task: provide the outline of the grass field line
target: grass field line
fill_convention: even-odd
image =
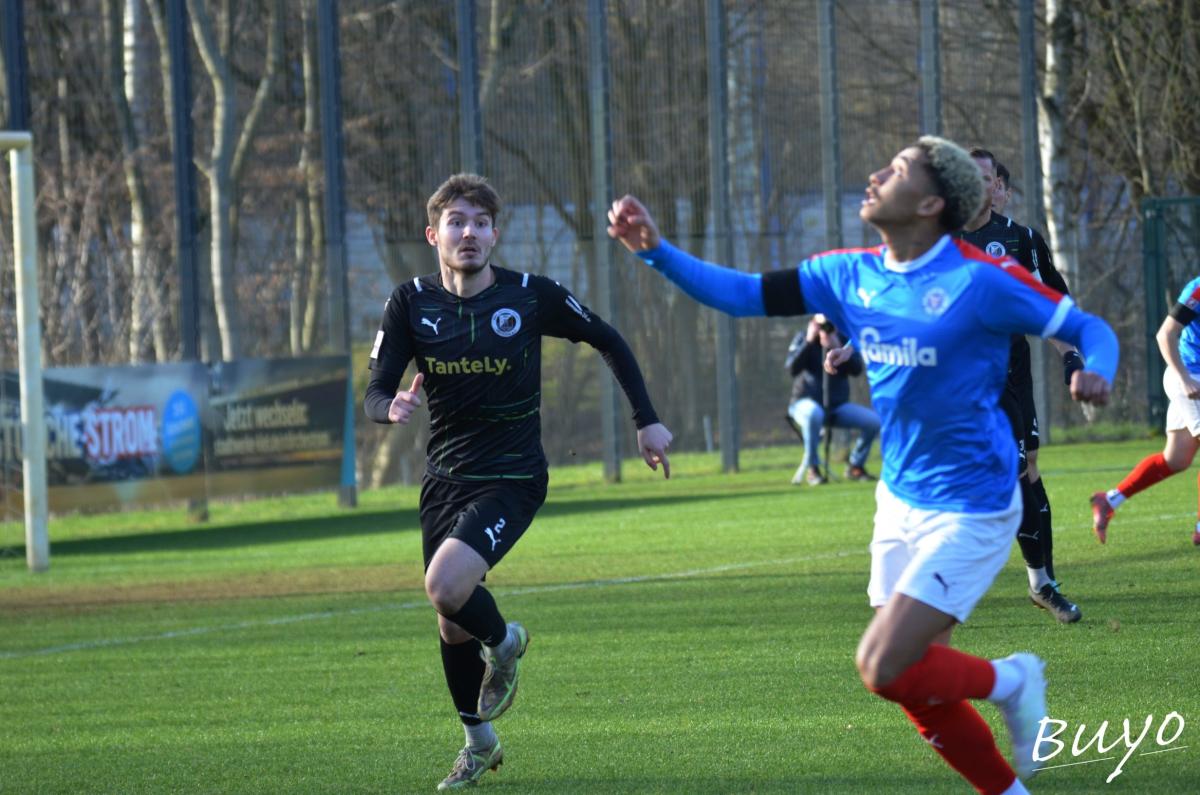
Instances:
[[[317,620],[428,607],[427,599],[403,603],[322,611],[211,626],[203,626],[168,631],[154,634],[112,638],[102,638],[21,651],[0,651],[0,660],[18,659],[184,638],[265,627],[279,626]],[[495,589],[495,596],[519,596],[681,579],[768,566],[784,566],[793,564],[842,558],[867,554],[865,549],[849,551],[839,551],[780,559],[739,562],[673,572],[524,587]]]

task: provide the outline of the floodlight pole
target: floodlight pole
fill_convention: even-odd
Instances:
[[[32,134],[22,131],[2,131],[0,135],[0,148],[8,150],[13,198],[16,307],[19,357],[20,409],[27,566],[33,572],[46,571],[49,566],[48,514],[46,463],[47,444],[41,359],[40,307],[37,274],[36,212],[32,160]]]

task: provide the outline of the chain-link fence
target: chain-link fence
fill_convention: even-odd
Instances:
[[[171,62],[164,2],[30,3],[25,26],[36,151],[44,334],[47,365],[175,360],[182,354],[173,159]],[[693,252],[715,258],[708,125],[726,125],[736,267],[756,271],[789,266],[832,243],[824,205],[818,2],[735,0],[724,2],[728,107],[724,119],[709,115],[705,0],[609,0],[607,12],[611,164],[615,193],[636,193],[655,211],[665,235]],[[187,2],[198,214],[199,351],[207,359],[327,352],[331,343],[320,126],[316,0],[229,3]],[[350,325],[356,380],[364,383],[367,351],[391,285],[437,268],[425,236],[425,198],[461,164],[459,59],[457,4],[439,0],[340,0],[339,17]],[[505,199],[497,264],[552,276],[592,303],[597,281],[590,139],[587,0],[477,0],[475,40],[482,168]],[[919,3],[843,0],[834,3],[843,245],[874,244],[877,236],[856,215],[864,179],[921,132]],[[615,318],[642,363],[652,395],[682,450],[703,448],[718,414],[715,318],[621,251],[615,252]],[[940,3],[941,108],[944,135],[993,150],[1012,172],[1017,195],[1010,214],[1026,223],[1039,215],[1023,203],[1018,23],[1014,6],[989,0]],[[1118,178],[1086,160],[1079,172],[1076,293],[1081,305],[1108,318],[1121,336],[1123,360],[1110,419],[1142,421],[1147,415],[1144,309],[1136,206]],[[591,351],[547,339],[544,359],[543,426],[546,451],[554,463],[600,457],[600,369]],[[741,443],[794,443],[784,417],[790,380],[781,363],[801,319],[739,321],[736,342]],[[359,483],[366,487],[419,473],[424,431],[375,428],[359,418]],[[0,369],[15,369],[10,225],[6,219],[0,322]],[[1051,367],[1052,425],[1083,421],[1064,404]],[[0,209],[11,219],[5,184]]]

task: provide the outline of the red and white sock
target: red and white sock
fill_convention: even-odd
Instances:
[[[1132,471],[1118,485],[1115,490],[1111,491],[1106,495],[1111,506],[1115,509],[1123,501],[1169,477],[1175,473],[1168,465],[1162,453],[1157,453],[1148,456],[1138,463]]]

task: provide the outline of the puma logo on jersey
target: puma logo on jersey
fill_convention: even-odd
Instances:
[[[440,317],[433,321],[432,321],[427,318],[421,318],[421,324],[428,326],[433,329],[434,334],[437,335],[439,334],[438,324],[439,326],[441,319]]]
[[[502,530],[506,523],[505,518],[499,518],[493,527],[488,527],[483,530],[491,541],[491,550],[494,551],[497,545],[501,540],[499,537]]]
[[[881,342],[881,336],[878,329],[869,326],[862,329],[858,348],[863,358],[869,362],[907,367],[930,366],[937,366],[937,349],[931,346],[920,347],[915,337],[903,337],[898,344]]]
[[[868,308],[872,299],[878,294],[876,290],[868,291],[862,287],[857,288],[857,295],[862,301],[864,307]]]

